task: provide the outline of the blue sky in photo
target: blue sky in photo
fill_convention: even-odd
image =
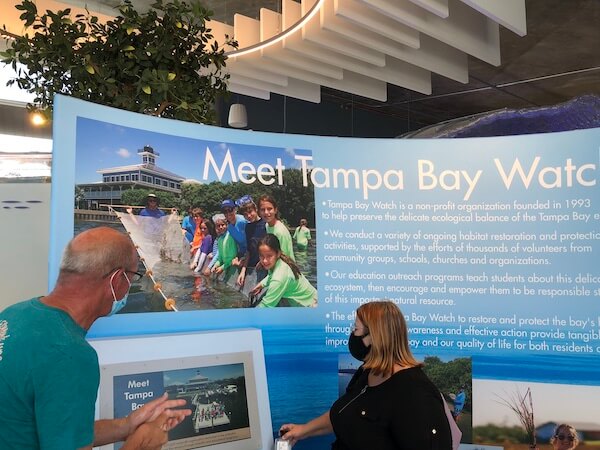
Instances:
[[[164,376],[164,385],[167,386],[175,384],[184,384],[188,383],[190,379],[198,375],[206,376],[210,381],[214,381],[242,376],[244,375],[244,363],[236,363],[238,364],[233,364],[182,369],[163,372]]]
[[[255,168],[262,164],[276,165],[278,157],[286,168],[300,168],[300,161],[294,159],[294,155],[312,155],[310,150],[270,147],[211,141],[184,137],[126,127],[110,123],[80,117],[77,119],[75,184],[101,182],[102,180],[98,170],[141,163],[141,157],[136,153],[146,145],[151,146],[160,155],[156,160],[157,166],[186,178],[204,182],[217,181],[214,171],[210,169],[207,180],[202,180],[206,148],[210,149],[215,159],[220,163],[229,149],[235,167],[242,162],[250,162]],[[231,175],[227,172],[221,181],[226,182],[231,181]]]

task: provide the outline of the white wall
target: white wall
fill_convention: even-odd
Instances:
[[[3,288],[0,298],[0,310],[16,302],[38,295],[43,295],[47,292],[48,280],[48,258],[50,203],[50,183],[18,183],[0,183],[0,233],[2,237],[2,243],[0,253],[0,284]],[[42,203],[26,203],[32,200],[38,200]],[[19,209],[15,206],[27,206],[27,209]],[[19,203],[5,203],[8,201],[19,201]]]

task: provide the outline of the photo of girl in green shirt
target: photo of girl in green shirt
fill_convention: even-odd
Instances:
[[[249,292],[253,297],[266,288],[266,292],[255,307],[295,306],[312,307],[317,306],[317,291],[304,276],[294,261],[282,252],[279,238],[273,234],[267,234],[260,242],[258,247],[261,265],[268,271],[268,275]]]

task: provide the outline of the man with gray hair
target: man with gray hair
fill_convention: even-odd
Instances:
[[[0,313],[0,406],[0,448],[5,450],[18,449],[85,449],[125,440],[122,449],[159,449],[167,440],[167,433],[192,412],[188,409],[172,409],[186,404],[184,400],[171,400],[165,395],[120,419],[94,421],[95,403],[99,381],[99,366],[96,352],[85,340],[86,332],[97,318],[113,314],[125,305],[133,276],[137,276],[138,258],[135,248],[128,236],[108,227],[98,227],[83,232],[70,241],[64,252],[56,285],[49,295],[12,305]]]

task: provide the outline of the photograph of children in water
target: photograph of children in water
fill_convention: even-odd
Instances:
[[[316,307],[317,303],[314,186],[301,170],[301,160],[311,156],[312,151],[213,142],[140,130],[88,119],[79,119],[77,126],[75,208],[75,234],[91,227],[110,225],[129,234],[140,255],[139,276],[132,277],[130,294],[122,313],[241,308]]]

